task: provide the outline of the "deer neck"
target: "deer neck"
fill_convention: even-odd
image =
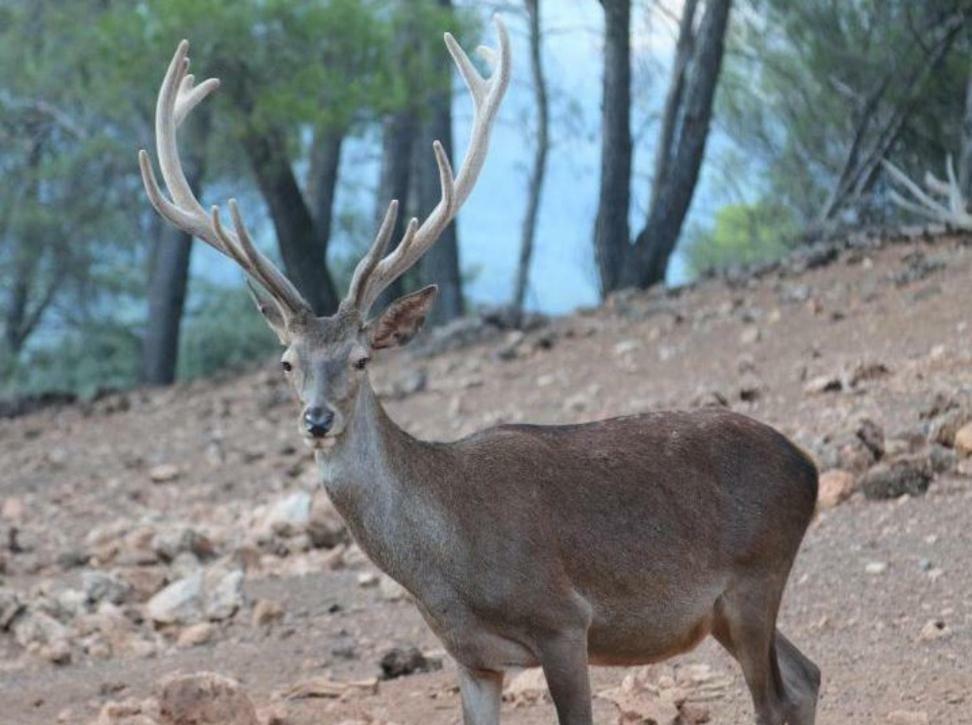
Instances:
[[[422,536],[417,517],[428,510],[430,491],[425,490],[425,477],[416,472],[428,468],[422,463],[434,456],[430,445],[417,440],[397,426],[386,414],[369,383],[364,381],[358,395],[352,415],[344,432],[332,449],[318,452],[316,456],[324,487],[359,545],[381,568],[406,585],[410,568],[407,556],[421,544],[417,539]]]

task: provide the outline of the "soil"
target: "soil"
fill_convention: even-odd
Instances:
[[[618,294],[603,307],[562,318],[524,336],[514,333],[433,357],[385,354],[371,373],[393,419],[418,437],[450,440],[499,422],[573,422],[660,408],[688,408],[718,400],[781,429],[825,466],[833,442],[867,418],[881,426],[887,441],[925,436],[936,405],[972,394],[972,248],[963,238],[941,236],[842,252],[832,263],[803,272],[784,269],[737,285],[714,279],[677,294]],[[0,422],[0,499],[22,506],[16,534],[1,583],[22,592],[76,585],[80,570],[66,564],[94,529],[116,522],[184,521],[203,528],[232,529],[248,512],[295,489],[313,487],[314,467],[296,432],[297,412],[273,362],[248,372],[161,390],[134,391],[90,404],[52,408]],[[289,723],[391,722],[436,725],[461,721],[453,667],[409,601],[391,601],[378,586],[361,586],[372,566],[350,554],[335,570],[323,565],[327,551],[285,555],[246,576],[246,600],[270,599],[283,605],[283,620],[262,627],[252,624],[249,607],[220,624],[212,642],[188,649],[176,648],[168,632],[150,653],[99,657],[76,651],[68,664],[54,665],[20,647],[9,634],[0,633],[0,723],[91,722],[106,701],[148,697],[161,677],[173,672],[213,671],[237,678],[258,706],[282,701]],[[930,723],[972,723],[972,467],[967,459],[934,479],[926,495],[871,501],[858,494],[815,518],[794,568],[781,612],[781,630],[823,669],[819,723],[887,723],[893,711],[925,712]],[[444,660],[443,670],[380,682],[376,694],[281,700],[278,694],[300,681],[323,674],[340,683],[376,677],[382,654],[393,646],[415,646]],[[676,662],[706,664],[731,682],[705,704],[713,724],[752,722],[752,708],[737,666],[710,640]],[[505,704],[504,723],[554,723],[550,702]],[[595,693],[619,685],[627,669],[592,669]],[[596,722],[617,723],[616,706],[598,697]],[[151,471],[162,464],[179,469],[171,480],[153,483]],[[922,636],[931,621],[937,622],[938,636]],[[821,375],[836,382],[818,387]]]

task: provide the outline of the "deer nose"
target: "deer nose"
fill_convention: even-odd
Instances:
[[[305,428],[310,435],[316,438],[324,437],[330,429],[333,422],[334,416],[333,411],[322,407],[315,406],[309,408],[304,412],[303,419]]]

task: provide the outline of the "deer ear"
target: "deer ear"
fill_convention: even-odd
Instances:
[[[269,326],[277,336],[281,344],[286,346],[290,344],[290,337],[287,329],[286,318],[282,309],[275,301],[267,301],[259,294],[248,278],[247,285],[251,298]]]
[[[368,324],[370,344],[373,349],[384,349],[404,345],[420,330],[439,290],[436,285],[430,285],[417,291],[404,296],[395,301],[375,320]]]

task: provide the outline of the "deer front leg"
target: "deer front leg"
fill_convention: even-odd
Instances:
[[[586,631],[559,635],[544,643],[541,650],[541,663],[548,687],[558,715],[559,725],[593,725],[592,704],[588,667],[587,636]]]
[[[503,677],[503,672],[469,669],[460,664],[459,671],[460,695],[462,700],[463,718],[464,725],[499,725]]]

